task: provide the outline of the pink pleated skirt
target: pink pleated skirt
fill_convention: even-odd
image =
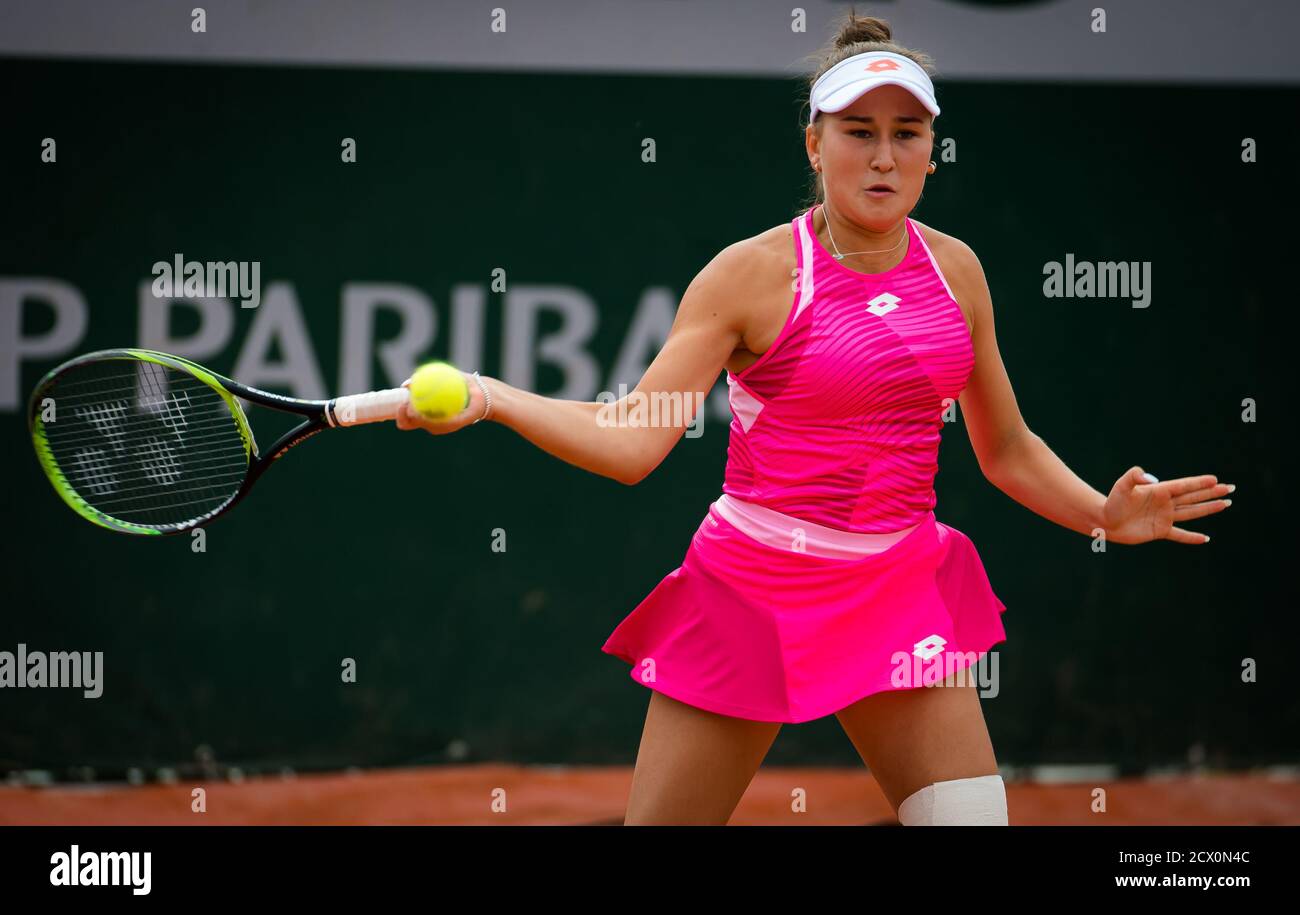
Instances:
[[[797,723],[830,715],[869,695],[883,691],[928,686],[972,665],[1006,636],[1000,616],[1006,608],[994,593],[973,543],[958,530],[936,520],[932,511],[912,528],[890,534],[858,534],[826,528],[724,495],[713,505],[695,533],[682,565],[667,575],[610,635],[601,650],[629,663],[634,681],[703,710],[750,720]]]

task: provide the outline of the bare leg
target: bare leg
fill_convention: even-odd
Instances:
[[[896,812],[905,798],[930,783],[999,773],[975,685],[969,679],[961,686],[951,685],[959,673],[954,673],[945,684],[879,693],[867,697],[837,713],[838,720]]]
[[[632,784],[624,825],[726,825],[779,731],[782,724],[746,720],[704,711],[652,690]]]

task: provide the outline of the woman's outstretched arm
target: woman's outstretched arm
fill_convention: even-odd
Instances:
[[[1005,494],[1036,513],[1068,529],[1091,536],[1096,530],[1104,530],[1107,540],[1119,543],[1141,543],[1160,538],[1185,543],[1205,543],[1210,537],[1175,525],[1226,509],[1231,501],[1221,498],[1236,489],[1207,474],[1161,482],[1138,466],[1129,467],[1105,496],[1076,475],[1023,420],[997,346],[990,292],[979,260],[965,243],[949,237],[943,246],[943,269],[957,299],[973,317],[975,367],[959,401],[973,448],[985,477]]]
[[[574,466],[633,486],[657,467],[684,433],[743,337],[748,289],[761,279],[753,264],[756,253],[748,239],[724,249],[694,278],[682,297],[667,340],[633,391],[612,404],[554,399],[520,389],[495,378],[483,378],[493,401],[489,418],[512,429],[544,451]],[[469,379],[471,401],[462,413],[443,421],[427,420],[405,406],[396,421],[402,429],[422,428],[439,435],[462,429],[484,413],[484,397],[477,384]],[[656,425],[642,425],[619,421],[633,414],[638,402],[645,406],[647,415],[660,417]]]

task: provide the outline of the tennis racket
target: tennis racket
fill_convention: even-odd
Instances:
[[[39,382],[28,404],[29,425],[38,460],[58,494],[78,515],[109,530],[138,535],[176,534],[193,529],[231,510],[269,467],[296,444],[326,429],[393,419],[410,394],[404,387],[319,401],[290,398],[248,387],[180,357],[143,349],[112,349],[85,354],[56,367]],[[264,456],[260,453],[239,399],[303,417],[304,421],[276,440]]]

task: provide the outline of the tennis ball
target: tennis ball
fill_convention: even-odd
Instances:
[[[463,374],[450,363],[436,361],[420,366],[412,376],[409,387],[412,409],[429,419],[446,419],[459,413],[468,406],[470,395],[467,383]]]

